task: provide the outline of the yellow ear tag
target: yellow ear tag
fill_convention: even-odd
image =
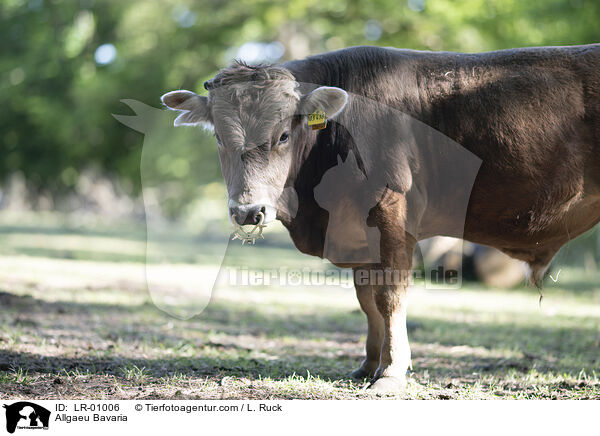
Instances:
[[[315,110],[312,114],[308,115],[308,125],[311,126],[312,130],[317,130],[324,129],[327,124],[327,120],[324,112],[319,110]]]

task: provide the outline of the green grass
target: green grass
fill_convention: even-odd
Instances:
[[[145,232],[134,224],[109,225],[63,221],[54,216],[14,218],[0,217],[0,398],[69,398],[112,399],[246,398],[257,399],[288,398],[370,398],[362,383],[351,382],[346,375],[359,365],[363,352],[367,324],[351,289],[338,286],[219,286],[206,310],[189,320],[176,319],[156,308],[144,284]],[[600,273],[565,266],[557,283],[547,282],[541,306],[536,289],[490,290],[470,284],[456,291],[437,291],[414,288],[410,290],[409,333],[413,354],[413,370],[407,391],[399,398],[449,399],[600,398]],[[332,266],[288,248],[279,234],[267,233],[267,244],[255,247],[231,246],[225,264],[272,268],[279,266],[327,270]],[[164,236],[164,246],[178,262],[199,270],[219,263],[210,244],[182,232]],[[194,302],[183,296],[171,304],[185,308]]]
[[[29,377],[27,370],[23,370],[23,368],[17,368],[9,372],[4,372],[0,373],[0,385],[5,384],[26,385],[30,384],[33,380],[33,378]]]

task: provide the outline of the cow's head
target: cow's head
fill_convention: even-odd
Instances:
[[[184,112],[175,119],[175,125],[202,125],[214,130],[223,174],[229,195],[229,216],[239,224],[258,224],[260,211],[265,215],[265,223],[276,219],[278,200],[283,192],[300,135],[299,129],[305,129],[304,116],[318,110],[324,111],[327,118],[332,118],[340,112],[346,104],[348,96],[344,90],[333,87],[320,87],[306,95],[300,95],[299,85],[289,70],[279,66],[249,66],[239,62],[221,71],[203,86],[210,92],[207,97],[183,90],[169,92],[161,97],[163,102],[168,108]]]

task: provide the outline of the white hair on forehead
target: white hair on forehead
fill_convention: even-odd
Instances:
[[[300,96],[297,90],[298,84],[290,71],[283,67],[271,65],[258,65],[254,66],[248,65],[240,61],[235,61],[233,65],[220,71],[215,77],[204,84],[205,88],[210,91],[226,97],[232,97],[236,99],[240,99],[249,94],[264,91],[272,96],[286,96],[298,101]]]
[[[223,91],[227,94],[229,94],[239,100],[243,99],[245,97],[251,98],[257,95],[282,96],[290,97],[295,100],[299,100],[300,97],[296,90],[297,90],[298,85],[295,81],[285,80],[279,80],[272,80],[257,82],[252,81],[246,82],[233,83],[220,88],[216,92]]]
[[[209,90],[209,101],[212,107],[214,122],[228,146],[238,148],[259,145],[268,140],[268,137],[279,124],[297,111],[297,105],[300,98],[299,85],[290,71],[280,66],[250,66],[240,62],[236,63],[230,67],[222,70],[211,80],[205,83],[205,88]]]

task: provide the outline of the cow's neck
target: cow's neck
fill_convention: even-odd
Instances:
[[[294,141],[299,145],[288,180],[288,186],[293,186],[298,196],[299,206],[295,217],[287,217],[280,219],[288,229],[296,246],[303,252],[322,257],[329,216],[328,212],[319,206],[314,196],[314,190],[328,170],[338,165],[338,157],[345,162],[349,153],[353,153],[359,170],[366,173],[363,157],[364,150],[361,151],[353,139],[353,134],[348,130],[353,127],[345,124],[350,120],[355,119],[355,108],[349,105],[344,109],[344,120],[330,120],[326,129],[314,132],[307,125],[295,125],[300,137]],[[305,94],[320,86],[335,86],[346,90],[352,95],[370,98],[374,101],[374,96],[389,95],[384,89],[385,83],[374,83],[369,87],[364,85],[367,80],[359,74],[348,74],[347,71],[358,71],[352,65],[360,60],[355,57],[343,55],[335,58],[310,58],[285,64],[292,72],[300,84],[301,93]],[[390,58],[371,63],[374,69],[390,64]],[[376,74],[362,68],[362,73],[367,75]],[[299,118],[296,122],[307,122]]]
[[[349,135],[343,127],[333,122],[329,122],[326,129],[318,131],[313,131],[307,126],[297,126],[299,137],[296,141],[297,147],[288,179],[287,187],[293,187],[298,197],[298,209],[294,217],[288,216],[279,217],[281,221],[289,231],[294,243],[301,252],[322,257],[324,244],[328,221],[328,212],[319,206],[315,199],[314,192],[326,172],[338,164],[338,156],[344,161],[353,145],[351,141],[345,139]]]

